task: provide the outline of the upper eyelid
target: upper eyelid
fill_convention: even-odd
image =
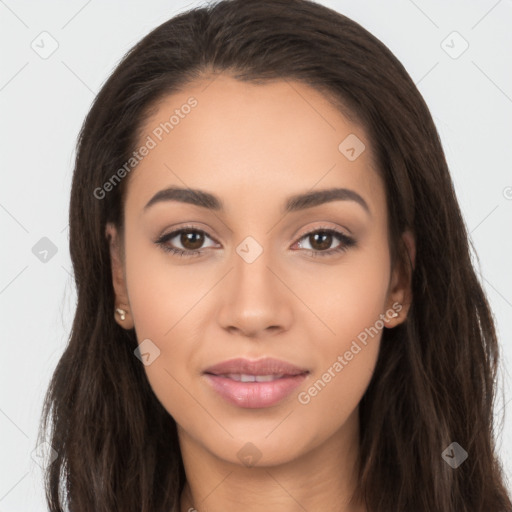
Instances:
[[[171,231],[158,237],[157,240],[168,240],[173,238],[183,232],[198,232],[204,234],[212,240],[219,243],[216,239],[209,234],[206,230],[196,227],[189,226],[185,226]]]

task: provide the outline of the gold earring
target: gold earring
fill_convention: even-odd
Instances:
[[[124,321],[126,317],[126,311],[120,308],[116,308],[116,313],[118,313],[121,321]]]

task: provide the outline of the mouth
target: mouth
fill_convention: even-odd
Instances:
[[[276,375],[271,374],[267,375],[238,374],[231,373],[229,374],[223,375],[209,374],[230,379],[235,381],[242,382],[270,382],[284,377],[289,375],[280,374]]]
[[[229,403],[238,407],[247,408],[263,408],[278,404],[298,386],[302,383],[310,371],[291,364],[287,362],[271,358],[267,358],[254,361],[239,358],[223,362],[208,368],[203,373],[208,383],[213,390]]]

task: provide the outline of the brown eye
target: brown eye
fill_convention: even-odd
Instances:
[[[190,250],[196,250],[200,248],[204,242],[204,233],[199,231],[182,231],[180,237],[180,242],[185,249]]]
[[[179,256],[196,256],[201,254],[208,248],[213,248],[215,241],[205,232],[199,229],[190,227],[180,229],[160,237],[160,238],[154,242],[161,247],[164,251],[172,253]],[[203,247],[203,246],[209,239],[212,243]]]
[[[330,232],[324,231],[318,231],[309,235],[308,234],[309,238],[310,244],[313,250],[317,250],[321,251],[329,249],[332,244],[333,236]]]
[[[336,230],[324,228],[326,229],[318,229],[302,236],[298,242],[299,248],[304,249],[313,256],[328,256],[345,251],[349,248],[356,245],[355,239],[344,234]],[[334,241],[338,242],[335,247],[331,247]]]

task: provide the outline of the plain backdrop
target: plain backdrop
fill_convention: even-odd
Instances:
[[[53,370],[67,342],[75,305],[75,294],[68,248],[67,219],[70,187],[77,134],[96,93],[127,50],[151,30],[178,13],[204,2],[150,0],[140,1],[113,0],[31,1],[0,0],[0,136],[1,152],[0,223],[2,231],[2,263],[0,267],[1,357],[0,416],[0,512],[45,511],[40,470],[34,450],[43,396]],[[498,432],[498,446],[508,477],[512,479],[512,398],[510,369],[512,358],[512,277],[509,266],[512,261],[512,72],[512,0],[486,0],[444,1],[408,0],[376,1],[323,0],[319,1],[357,21],[386,44],[406,68],[428,104],[441,137],[471,239],[480,260],[474,259],[496,318],[503,358],[496,417],[501,420],[508,400],[503,427]],[[42,261],[41,247],[49,251]]]

